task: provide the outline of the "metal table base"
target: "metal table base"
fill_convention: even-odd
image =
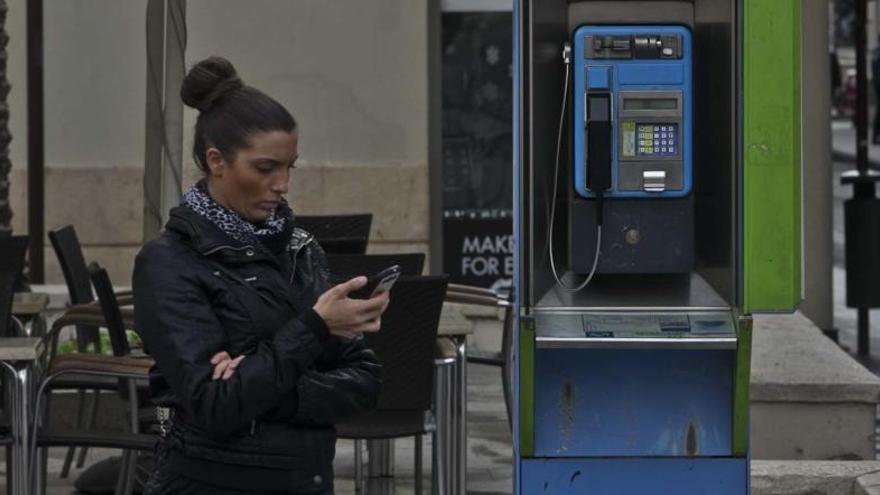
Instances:
[[[439,359],[435,361],[435,406],[434,415],[436,427],[433,437],[432,446],[436,469],[432,473],[432,492],[436,495],[466,495],[467,459],[467,381],[466,336],[454,337],[456,349],[455,357],[449,360]],[[367,442],[369,454],[368,467],[368,474],[371,479],[392,477],[394,473],[394,447],[393,440],[372,440]]]
[[[31,495],[31,480],[29,474],[30,460],[29,451],[31,430],[30,423],[32,412],[32,402],[34,385],[32,381],[33,361],[0,361],[9,373],[7,383],[9,387],[7,399],[7,408],[10,412],[10,426],[12,439],[11,450],[12,472],[7,474],[11,479],[12,488],[11,493],[17,495]]]

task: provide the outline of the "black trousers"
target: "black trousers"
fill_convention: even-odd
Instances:
[[[158,469],[153,472],[144,488],[143,495],[239,495],[254,495],[254,492],[248,492],[228,489],[203,483],[183,477],[177,476],[162,476]],[[307,495],[305,494],[296,494],[289,492],[259,492],[259,494],[296,495]],[[333,495],[333,490],[319,494],[307,494],[310,495]]]
[[[296,493],[289,491],[261,491],[257,492],[251,491],[242,491],[206,483],[173,473],[168,468],[168,448],[164,441],[159,441],[155,453],[155,466],[153,471],[143,487],[142,495],[334,495],[334,489],[321,492]]]

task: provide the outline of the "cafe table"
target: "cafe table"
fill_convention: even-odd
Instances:
[[[40,336],[44,334],[46,328],[45,311],[49,303],[49,296],[43,293],[23,292],[18,292],[13,295],[12,313],[17,319],[23,323],[23,333],[27,336]]]
[[[14,495],[30,495],[29,460],[28,449],[30,444],[31,426],[33,411],[33,396],[35,388],[35,370],[42,355],[42,339],[35,337],[0,337],[0,362],[7,371],[9,389],[8,404],[12,442],[11,448],[12,464],[12,472],[6,474],[11,477]]]

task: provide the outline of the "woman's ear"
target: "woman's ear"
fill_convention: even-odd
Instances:
[[[217,148],[212,147],[207,149],[206,154],[206,161],[210,175],[217,177],[222,177],[225,171],[226,163],[224,156]]]

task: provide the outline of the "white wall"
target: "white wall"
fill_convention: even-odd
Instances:
[[[235,64],[245,81],[281,101],[297,119],[301,128],[300,153],[305,161],[364,162],[395,160],[425,161],[427,156],[427,118],[426,1],[402,0],[263,0],[243,2],[236,0],[190,0],[187,5],[189,36],[187,64],[213,54],[225,56]]]
[[[144,141],[145,47],[145,1],[89,0],[45,0],[44,5],[45,111],[45,159],[49,167],[95,167],[142,166]],[[8,78],[12,86],[10,96],[11,158],[15,168],[26,167],[27,116],[26,111],[26,0],[8,0],[9,10],[6,26],[10,36]]]
[[[301,154],[306,161],[330,162],[425,161],[427,156],[427,119],[426,0],[401,0],[191,0],[187,2],[188,46],[186,57],[188,66],[211,54],[226,56],[237,66],[245,82],[267,92],[288,107],[302,126]],[[44,2],[45,56],[46,159],[48,167],[93,167],[142,166],[144,134],[145,52],[145,0],[49,0]],[[14,137],[11,148],[14,167],[26,166],[26,73],[25,0],[9,0],[7,27],[10,35],[8,76],[12,85],[10,126]],[[195,112],[187,112],[187,148],[194,119]]]

